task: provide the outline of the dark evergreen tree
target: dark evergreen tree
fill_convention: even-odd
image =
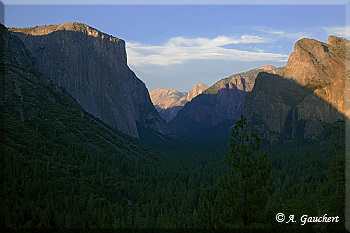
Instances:
[[[345,164],[346,160],[345,155],[345,146],[343,141],[344,137],[345,121],[340,119],[333,123],[333,129],[335,129],[337,134],[334,141],[331,142],[331,145],[336,149],[336,154],[332,158],[330,162],[329,167],[326,173],[326,182],[323,188],[323,207],[322,211],[330,216],[339,216],[339,224],[332,224],[320,223],[315,225],[314,228],[317,230],[324,228],[336,232],[343,232],[345,225]]]
[[[210,190],[207,190],[207,191],[204,197],[201,208],[201,214],[197,222],[197,227],[203,229],[213,229],[219,228],[221,227],[219,217],[219,212],[217,200]]]
[[[269,197],[274,191],[274,186],[267,183],[271,173],[267,158],[268,154],[265,152],[257,156],[257,152],[260,148],[260,139],[258,135],[252,131],[250,133],[247,131],[246,120],[242,115],[240,120],[237,121],[232,131],[230,145],[230,152],[225,155],[226,161],[230,169],[229,172],[220,177],[218,182],[219,188],[219,196],[222,201],[224,210],[222,214],[221,218],[227,227],[231,228],[242,224],[246,226],[252,223],[257,223],[262,221]]]

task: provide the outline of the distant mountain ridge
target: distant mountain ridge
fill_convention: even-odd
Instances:
[[[237,80],[242,79],[242,77],[245,81],[244,82],[245,87],[244,87],[247,91],[251,91],[252,90],[254,86],[255,80],[259,72],[267,72],[275,74],[280,74],[284,68],[285,67],[281,67],[277,68],[271,65],[266,65],[261,67],[249,70],[249,71],[244,72],[232,75],[226,78],[220,80],[203,92],[205,94],[217,94],[217,92],[221,89],[226,88],[226,87],[230,82],[234,85],[242,85],[244,84],[239,84]],[[239,89],[243,90],[243,86],[240,86]]]
[[[257,76],[262,71],[267,71],[276,74],[282,73],[283,68],[277,68],[270,65],[262,67],[250,70],[242,73],[236,74],[220,80],[206,90],[201,94],[185,105],[169,123],[173,130],[178,134],[182,136],[196,137],[197,136],[220,136],[229,134],[229,129],[240,116],[243,112],[244,108],[245,95],[252,90]]]
[[[159,88],[151,92],[150,91],[150,96],[153,103],[158,112],[159,112],[160,116],[168,122],[174,118],[179,110],[187,103],[207,89],[209,87],[205,84],[194,84],[192,89],[189,93],[184,92],[180,92],[177,90],[170,90]]]
[[[172,135],[171,131],[164,120],[160,118],[151,101],[145,84],[141,81],[127,65],[126,53],[124,40],[108,35],[82,23],[71,22],[62,24],[19,29],[9,29],[23,41],[26,47],[33,55],[38,66],[38,70],[54,81],[58,85],[66,89],[86,111],[94,115],[113,127],[135,138],[139,138],[138,127],[146,128],[164,136]]]

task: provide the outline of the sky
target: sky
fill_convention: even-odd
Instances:
[[[317,5],[310,1],[299,1],[294,1],[290,4],[276,5],[277,1],[260,1],[258,6],[254,1],[216,1],[216,5],[203,1],[171,1],[171,4],[159,5],[159,1],[115,1],[109,0],[96,1],[90,0],[82,2],[77,0],[65,1],[49,1],[50,5],[46,1],[34,0],[30,1],[10,0],[3,0],[5,7],[4,21],[6,27],[28,27],[39,25],[59,24],[66,22],[81,22],[89,25],[103,32],[125,40],[129,66],[146,85],[149,91],[159,88],[174,89],[185,92],[190,91],[194,83],[204,83],[210,86],[219,80],[234,74],[269,64],[277,67],[285,66],[296,41],[305,37],[327,42],[328,35],[334,35],[349,38],[350,34],[346,23],[346,6],[343,1],[318,1]]]

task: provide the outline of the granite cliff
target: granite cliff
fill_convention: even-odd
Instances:
[[[201,83],[202,84],[194,84],[192,89],[191,91],[187,93],[186,100],[189,102],[194,98],[202,93],[208,88],[210,87],[205,84]]]
[[[169,124],[178,135],[187,136],[221,136],[229,134],[229,129],[240,116],[243,112],[244,108],[245,95],[252,90],[258,73],[262,71],[267,71],[273,73],[280,73],[283,68],[276,68],[272,66],[265,66],[245,72],[233,75],[219,81],[207,89],[200,95],[196,97],[190,102],[189,102],[177,113],[176,117],[169,122]]]
[[[328,43],[324,43],[309,39],[303,39],[298,41],[295,45],[294,50],[289,59],[286,68],[282,74],[283,77],[293,79],[299,84],[315,91],[314,92],[317,96],[333,106],[335,108],[342,114],[348,117],[350,116],[350,109],[346,108],[345,87],[346,79],[349,78],[348,71],[344,68],[348,65],[349,57],[345,50],[350,47],[350,41],[345,39],[334,36],[328,36]]]
[[[37,65],[35,59],[19,38],[11,34],[4,26],[0,24],[0,42],[1,46],[0,61],[0,79],[1,83],[0,90],[0,127],[2,148],[11,148],[12,153],[16,151],[20,155],[31,159],[36,156],[40,158],[40,161],[47,160],[46,156],[50,157],[54,163],[61,164],[56,157],[54,162],[54,156],[58,154],[76,153],[85,157],[98,152],[99,155],[106,154],[117,157],[138,160],[153,159],[154,155],[149,150],[132,138],[111,127],[92,115],[86,112],[65,89],[54,84],[52,80],[37,70]],[[67,156],[61,156],[62,160],[66,161]]]
[[[327,125],[334,122],[338,119],[350,118],[349,110],[346,108],[345,87],[346,78],[350,77],[346,72],[345,67],[350,58],[346,56],[345,49],[349,44],[348,40],[332,36],[330,36],[327,44],[310,39],[302,39],[295,43],[294,50],[289,59],[286,67],[280,76],[266,73],[260,73],[257,78],[254,88],[246,97],[244,114],[247,118],[247,122],[265,139],[272,143],[282,143],[292,139],[296,136],[300,136],[314,139],[321,134]]]
[[[153,103],[157,111],[159,112],[160,116],[168,122],[174,118],[179,110],[188,102],[208,88],[208,86],[204,84],[194,84],[193,88],[189,93],[184,92],[180,92],[177,90],[168,90],[160,88],[150,92],[150,96]]]
[[[160,118],[151,101],[146,86],[128,67],[125,48],[125,44],[123,40],[101,32],[85,24],[72,22],[63,24],[20,29],[10,29],[16,36],[20,38],[34,57],[38,70],[54,81],[58,85],[66,89],[86,111],[94,115],[113,127],[135,138],[139,138],[138,127],[143,127],[163,135],[171,135],[171,131],[164,120]]]

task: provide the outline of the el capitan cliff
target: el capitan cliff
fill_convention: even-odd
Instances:
[[[139,138],[138,127],[143,127],[163,135],[172,135],[171,131],[152,105],[146,86],[127,65],[127,61],[124,40],[108,35],[82,23],[71,22],[58,25],[42,26],[26,29],[9,29],[23,41],[26,47],[32,54],[38,66],[38,70],[54,81],[58,85],[66,89],[86,111],[94,115],[115,128],[135,138]]]

